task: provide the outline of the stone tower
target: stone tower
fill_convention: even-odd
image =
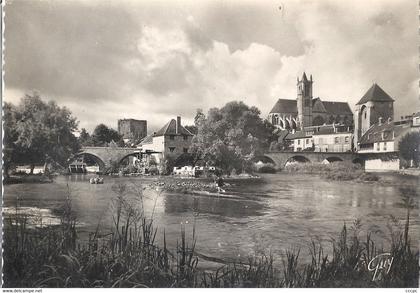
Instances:
[[[302,127],[312,126],[312,101],[313,97],[312,92],[312,86],[313,82],[311,74],[309,81],[304,71],[301,81],[297,77],[297,99],[298,121],[300,129],[304,128]]]
[[[367,130],[373,125],[379,122],[379,118],[382,118],[382,121],[393,120],[394,114],[393,104],[394,100],[378,85],[375,82],[371,87],[360,100],[356,105],[355,113],[354,118],[354,146],[357,147],[360,139]]]

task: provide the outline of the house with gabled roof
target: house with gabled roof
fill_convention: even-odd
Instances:
[[[181,118],[179,115],[176,120],[172,119],[168,122],[160,129],[152,134],[147,136],[142,140],[138,146],[145,152],[156,152],[161,153],[163,158],[170,156],[176,159],[178,157],[183,154],[188,153],[190,147],[192,142],[193,134],[181,125]]]

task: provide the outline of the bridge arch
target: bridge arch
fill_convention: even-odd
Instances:
[[[138,159],[138,155],[141,153],[139,152],[134,152],[123,156],[118,162],[118,165],[121,165],[122,164],[124,160],[132,156],[133,157],[137,157]]]
[[[289,164],[294,162],[303,163],[307,163],[312,162],[306,156],[302,155],[295,155],[290,157],[284,162],[283,168],[285,167]]]
[[[99,167],[99,171],[102,172],[105,170],[106,166],[106,164],[104,160],[96,154],[95,154],[88,152],[80,152],[71,157],[68,161],[69,164],[74,161],[81,157],[90,159],[94,161]]]
[[[265,164],[269,163],[275,165],[276,165],[276,162],[271,158],[268,156],[262,155],[260,156],[256,156],[253,160],[254,164],[255,163],[261,162]]]
[[[323,161],[327,160],[325,161],[328,161],[328,163],[338,162],[342,162],[344,160],[340,157],[336,156],[331,156],[329,157],[328,157]]]

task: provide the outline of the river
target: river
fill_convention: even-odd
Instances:
[[[304,256],[311,238],[327,242],[333,237],[337,237],[345,222],[349,228],[355,219],[361,219],[362,235],[368,230],[374,232],[374,238],[387,245],[389,232],[387,226],[391,215],[403,221],[407,211],[400,205],[401,195],[407,191],[419,194],[418,180],[389,176],[386,183],[365,183],[328,181],[312,175],[278,174],[263,175],[260,180],[239,180],[227,181],[232,185],[227,188],[227,194],[234,194],[233,197],[180,194],[147,189],[143,193],[143,204],[148,217],[153,217],[155,225],[158,229],[157,240],[162,241],[164,229],[169,246],[174,247],[179,236],[182,224],[190,237],[195,224],[197,240],[196,250],[203,254],[230,260],[244,260],[249,255],[271,253],[278,261],[287,249],[301,248]],[[124,177],[120,178],[106,177],[104,185],[92,185],[88,182],[91,175],[58,176],[52,184],[17,184],[4,186],[4,215],[12,214],[17,204],[20,210],[42,215],[44,225],[57,223],[57,211],[64,202],[67,194],[70,194],[73,208],[77,214],[81,234],[94,231],[99,226],[101,231],[106,231],[111,225],[112,203],[116,196],[113,190],[116,184],[123,184],[139,188],[157,178]],[[419,229],[418,207],[413,212],[410,228],[412,240],[417,239]]]

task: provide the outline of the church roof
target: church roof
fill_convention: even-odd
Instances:
[[[297,101],[295,100],[283,99],[279,99],[273,107],[270,113],[286,113],[297,114]]]
[[[158,131],[152,136],[154,136],[173,135],[186,135],[193,136],[193,134],[186,129],[181,125],[179,127],[179,131],[177,134],[176,129],[176,123],[177,123],[175,119],[172,119],[167,123]]]
[[[312,109],[314,113],[326,113],[327,111],[324,106],[323,103],[319,97],[318,98],[314,98],[312,101]]]
[[[337,102],[323,101],[319,98],[317,98],[312,100],[313,106],[316,106],[313,108],[313,112],[318,112],[327,113],[333,115],[352,115],[352,112],[347,102]],[[279,99],[274,106],[270,112],[271,113],[279,113],[296,114],[298,113],[297,108],[297,100]]]
[[[357,104],[358,105],[364,104],[369,101],[373,101],[390,102],[394,101],[380,86],[375,83],[374,83]]]
[[[338,102],[322,101],[322,103],[327,112],[328,113],[334,115],[351,115],[353,114],[347,102]]]

